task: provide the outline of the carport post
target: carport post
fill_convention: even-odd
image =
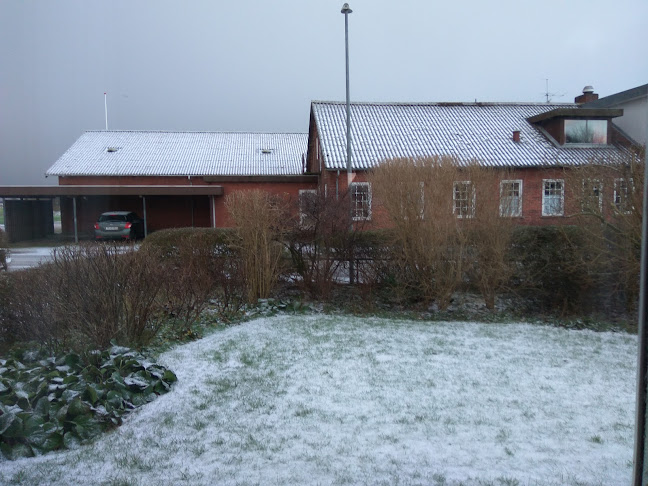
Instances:
[[[74,228],[74,233],[75,243],[79,244],[77,243],[79,242],[78,235],[78,230],[77,209],[77,203],[76,196],[73,196],[73,208]]]
[[[215,198],[212,194],[208,197],[210,198],[211,218],[211,222],[212,228],[216,228],[216,215]]]
[[[146,197],[144,196],[142,196],[143,204],[143,208],[144,228],[144,236],[147,237],[147,221],[146,202]]]

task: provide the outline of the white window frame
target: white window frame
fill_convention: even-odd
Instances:
[[[634,189],[633,179],[619,178],[614,178],[614,195],[613,204],[617,211],[623,214],[628,214],[632,212],[634,208],[631,203],[631,195]],[[622,201],[618,198],[621,194],[619,190],[620,183],[624,183],[625,187],[625,194],[623,194],[625,201]]]
[[[371,184],[368,182],[355,182],[350,184],[351,194],[350,202],[351,204],[351,213],[353,221],[369,221],[372,217],[372,195]],[[367,189],[366,193],[368,198],[365,200],[358,201],[356,197],[358,194],[355,189],[359,187],[366,187]],[[366,217],[364,214],[364,206],[366,203]]]
[[[564,216],[565,202],[564,204],[565,188],[564,179],[543,179],[542,192],[542,216],[554,217],[559,216]],[[548,212],[547,209],[548,197],[553,197],[556,195],[547,195],[546,193],[548,184],[560,184],[560,208],[559,212]]]
[[[504,180],[500,181],[500,216],[505,217],[522,217],[523,193],[523,180],[519,179],[514,180]],[[511,203],[515,196],[504,194],[506,184],[518,184],[518,188],[517,205],[514,212],[512,211],[513,207]],[[509,204],[505,205],[504,201],[508,201]]]
[[[305,227],[311,226],[314,224],[308,222],[309,215],[305,212],[304,207],[304,200],[305,200],[304,196],[309,195],[313,195],[317,198],[317,190],[311,189],[299,189],[299,214],[300,226]]]
[[[601,212],[603,208],[603,183],[600,179],[592,178],[588,178],[582,180],[582,193],[581,210],[585,211],[589,207],[586,201],[594,200],[596,196],[592,194],[592,190],[595,186],[598,190],[598,211]]]
[[[455,181],[453,184],[453,213],[457,218],[468,219],[475,217],[475,199],[476,195],[475,186],[472,181]],[[463,206],[458,209],[457,206],[458,201],[457,196],[459,186],[466,186],[467,188],[466,192],[467,196],[466,213],[463,212]]]

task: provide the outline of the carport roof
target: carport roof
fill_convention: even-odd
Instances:
[[[299,175],[304,173],[303,162],[307,148],[307,133],[191,132],[149,131],[88,131],[75,142],[45,174],[53,176],[279,176]]]
[[[219,196],[223,195],[223,187],[219,185],[158,185],[154,186],[118,185],[65,185],[63,186],[0,186],[0,197],[7,198],[20,198],[53,197],[66,196],[70,197],[79,196],[98,196],[102,195],[119,196],[153,196],[158,195],[165,196],[208,195]]]

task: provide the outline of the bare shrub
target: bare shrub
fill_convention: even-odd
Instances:
[[[390,228],[390,245],[393,250],[392,258],[397,280],[414,296],[427,302],[436,301],[441,310],[448,307],[453,293],[463,281],[467,265],[468,234],[461,220],[470,214],[457,214],[454,208],[453,194],[455,183],[465,181],[451,158],[427,158],[423,159],[397,159],[386,161],[375,169],[371,175],[376,204]],[[465,211],[472,212],[471,207],[465,207]]]
[[[6,306],[3,313],[3,327],[6,342],[23,341],[35,341],[47,347],[51,352],[66,344],[67,324],[66,319],[59,316],[55,307],[56,295],[56,290],[52,285],[52,265],[48,264],[23,271],[10,273],[4,280],[4,302]]]
[[[571,221],[583,231],[585,247],[581,257],[575,264],[581,266],[596,279],[598,284],[607,287],[609,291],[623,296],[629,311],[636,305],[639,291],[640,254],[641,242],[641,226],[643,211],[644,164],[638,156],[628,156],[627,160],[618,164],[588,164],[565,172],[566,185],[572,188],[571,203],[567,208]]]
[[[8,243],[8,239],[4,230],[0,229],[0,270],[4,270],[7,271],[8,267],[7,268]]]
[[[451,158],[436,157],[423,159],[397,159],[388,161],[376,168],[371,177],[377,202],[390,230],[392,254],[397,279],[413,295],[428,301],[436,301],[440,309],[447,308],[455,291],[465,285],[469,277],[482,294],[489,309],[494,308],[496,294],[501,290],[511,275],[508,253],[513,225],[510,208],[501,205],[500,181],[508,179],[508,171],[483,167],[479,163],[459,164]]]
[[[293,265],[300,277],[304,289],[314,297],[325,300],[329,298],[332,288],[346,261],[353,257],[355,244],[362,226],[362,222],[353,225],[351,230],[351,221],[349,196],[347,192],[338,196],[331,194],[327,195],[320,192],[303,194],[297,202],[299,206],[293,209],[294,218],[286,238],[286,244],[291,255]]]
[[[15,341],[15,334],[13,331],[13,320],[11,316],[10,308],[11,284],[7,274],[0,274],[0,350],[11,344]]]
[[[165,274],[162,297],[163,306],[168,316],[172,318],[179,327],[178,332],[183,333],[189,332],[193,324],[198,321],[201,315],[213,301],[220,315],[226,316],[239,310],[243,302],[243,290],[240,260],[223,242],[204,231],[191,231],[176,239],[173,251],[168,253],[163,260],[163,270]]]
[[[474,184],[475,192],[475,209],[473,218],[465,220],[469,233],[470,253],[469,279],[479,290],[485,302],[486,308],[490,310],[494,309],[497,294],[506,286],[512,274],[512,266],[510,260],[510,249],[513,230],[515,226],[514,220],[522,201],[515,195],[510,194],[520,188],[511,179],[510,174],[507,170],[484,167],[477,164],[472,164],[463,168],[461,173]]]
[[[106,348],[113,339],[137,346],[145,345],[156,333],[161,324],[155,317],[158,296],[162,287],[164,276],[160,271],[159,254],[150,248],[137,251],[115,245],[92,245],[62,247],[55,251],[52,266],[52,286],[55,292],[54,310],[58,318],[65,319],[68,331],[84,341],[87,346]]]
[[[288,214],[285,200],[279,197],[260,190],[234,192],[226,197],[226,206],[235,225],[235,231],[230,245],[238,252],[242,260],[247,290],[247,299],[249,303],[255,303],[258,299],[269,298],[277,282],[282,268],[283,237],[285,233]]]

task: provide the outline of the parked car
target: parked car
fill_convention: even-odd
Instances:
[[[95,240],[118,239],[126,239],[130,240],[144,237],[144,222],[136,213],[128,211],[111,211],[102,213],[94,226],[95,230]]]

